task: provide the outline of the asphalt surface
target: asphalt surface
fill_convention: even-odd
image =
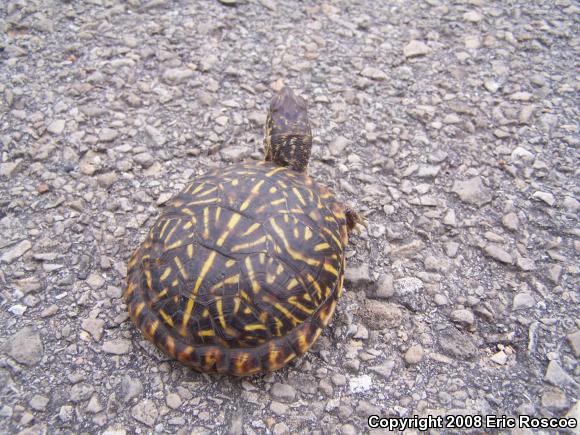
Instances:
[[[441,416],[446,422],[472,425],[474,433],[492,429],[464,416],[579,417],[580,351],[579,269],[580,265],[578,91],[579,3],[574,1],[312,1],[236,0],[190,2],[93,0],[85,1],[18,0],[0,4],[0,433],[232,433],[236,434],[337,433],[384,433],[368,426],[368,417]],[[262,129],[270,97],[283,80],[308,100],[316,135],[309,172],[368,218],[368,229],[353,237],[349,249],[346,287],[333,322],[310,352],[279,372],[242,379],[197,374],[159,353],[129,322],[122,298],[127,261],[166,202],[192,178],[212,168],[262,156]],[[512,433],[531,433],[539,430],[515,427]]]

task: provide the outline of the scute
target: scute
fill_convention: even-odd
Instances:
[[[127,288],[125,295],[133,322],[163,351],[198,370],[243,375],[279,368],[296,356],[304,353],[316,340],[322,328],[328,324],[341,290],[347,231],[343,208],[328,191],[315,183],[306,175],[264,161],[234,165],[199,178],[171,200],[129,263]]]

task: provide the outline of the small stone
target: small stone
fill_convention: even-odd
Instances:
[[[239,4],[239,0],[217,0],[220,1],[218,2],[227,6],[234,6],[238,4]]]
[[[33,366],[39,363],[42,358],[44,350],[40,335],[37,331],[30,327],[26,327],[10,337],[6,342],[7,352],[13,359],[22,364],[29,366]]]
[[[296,394],[296,390],[291,386],[287,384],[284,384],[276,382],[272,386],[270,390],[270,394],[275,398],[284,402],[290,403],[294,402]]]
[[[536,110],[536,106],[534,105],[525,105],[521,110],[519,114],[518,119],[521,124],[528,124],[533,115],[534,111]]]
[[[117,181],[118,177],[117,173],[113,171],[97,175],[97,181],[99,185],[100,186],[104,188],[109,188],[110,187]]]
[[[495,81],[491,79],[486,79],[484,82],[484,86],[489,92],[494,93],[499,89],[500,85]]]
[[[485,246],[484,251],[486,255],[499,261],[506,264],[512,264],[513,260],[512,256],[507,252],[495,244],[489,244]]]
[[[169,393],[166,398],[166,402],[168,407],[172,409],[177,409],[181,406],[182,402],[181,398],[178,394],[174,393]]]
[[[491,202],[492,199],[490,191],[484,186],[480,176],[477,176],[465,181],[455,181],[452,190],[454,193],[458,194],[461,200],[468,203],[476,205],[480,207],[485,204]]]
[[[424,355],[424,350],[420,343],[412,346],[405,352],[404,359],[407,364],[412,365],[417,364],[423,359]]]
[[[171,68],[166,70],[163,74],[163,80],[167,83],[171,85],[180,84],[188,78],[193,76],[194,72],[191,68]]]
[[[66,122],[62,119],[57,119],[53,121],[47,126],[47,131],[52,134],[56,135],[60,135],[64,130]]]
[[[345,273],[345,283],[351,287],[355,288],[359,288],[366,285],[370,284],[372,282],[370,276],[368,264],[362,264],[359,266],[347,266]]]
[[[277,401],[272,401],[270,405],[270,410],[275,414],[281,416],[285,415],[288,411],[289,408],[288,405],[282,403]]]
[[[463,19],[468,22],[476,23],[480,22],[483,18],[483,16],[477,11],[470,11],[463,14]]]
[[[14,262],[32,248],[32,243],[28,240],[24,240],[14,245],[2,255],[1,260],[2,262],[10,264]]]
[[[534,159],[534,154],[528,150],[522,147],[517,146],[512,152],[511,155],[511,159],[513,160],[530,161]]]
[[[371,389],[373,382],[371,377],[367,375],[365,375],[358,377],[351,377],[349,381],[349,388],[352,393],[363,393]]]
[[[288,427],[286,423],[282,422],[280,422],[275,424],[272,430],[273,435],[286,435],[290,433],[289,427]]]
[[[532,294],[528,292],[521,292],[514,296],[512,308],[514,311],[518,310],[531,308],[535,305],[535,301]]]
[[[67,405],[63,405],[65,406],[61,406],[58,416],[61,421],[65,423],[70,422],[74,417],[74,410],[73,406]]]
[[[111,142],[115,140],[119,135],[119,134],[116,130],[109,128],[103,128],[99,133],[99,134],[98,138],[100,142]]]
[[[438,341],[443,353],[460,360],[463,359],[472,359],[477,353],[477,347],[471,338],[467,335],[454,328],[454,326],[438,332],[439,334]]]
[[[158,417],[158,411],[157,407],[153,401],[149,399],[145,399],[131,408],[131,414],[134,419],[150,427],[153,427]]]
[[[438,293],[434,296],[434,301],[436,305],[441,306],[447,305],[449,302],[446,296],[442,294]]]
[[[536,270],[536,266],[534,260],[532,259],[527,258],[523,257],[518,257],[516,260],[516,264],[521,270],[526,271],[531,271]]]
[[[451,314],[451,318],[453,321],[465,326],[469,326],[473,325],[475,321],[475,317],[472,311],[465,309],[456,309]]]
[[[87,318],[82,321],[81,327],[91,335],[95,341],[99,341],[101,339],[103,334],[104,320],[100,319]]]
[[[477,35],[469,35],[464,38],[464,42],[465,48],[470,49],[476,49],[480,47],[481,45],[481,41],[479,36]]]
[[[554,196],[550,193],[540,191],[536,191],[532,196],[532,198],[543,201],[544,202],[550,206],[554,206],[555,200]]]
[[[146,169],[153,165],[155,161],[154,157],[149,153],[147,152],[143,152],[133,156],[133,160],[142,167]]]
[[[146,125],[145,130],[147,134],[152,140],[154,144],[158,147],[160,147],[164,145],[167,141],[167,139],[165,135],[158,129],[151,125]]]
[[[95,273],[91,273],[87,279],[86,278],[86,283],[94,290],[101,288],[104,284],[105,283],[105,279],[99,274]]]
[[[81,402],[86,400],[90,398],[94,391],[94,387],[85,383],[77,383],[71,387],[69,392],[70,396],[70,400],[74,402]]]
[[[567,386],[573,386],[578,389],[578,386],[572,377],[567,373],[564,370],[561,366],[558,361],[552,360],[548,365],[544,378],[548,382],[556,386],[563,388]]]
[[[86,410],[91,413],[96,414],[103,410],[103,408],[99,401],[97,394],[93,394],[87,405]]]
[[[576,212],[580,207],[580,202],[575,199],[575,198],[568,196],[566,196],[562,202],[562,206],[567,210],[571,212]]]
[[[412,40],[403,48],[403,53],[406,58],[410,58],[430,54],[433,50],[427,45],[423,41]]]
[[[357,330],[357,331],[353,337],[354,339],[367,340],[369,337],[369,333],[367,329],[364,325],[358,325]]]
[[[372,67],[365,67],[360,73],[361,76],[380,81],[382,80],[386,80],[388,77],[384,72],[376,68]]]
[[[385,274],[380,277],[378,281],[376,289],[373,295],[375,297],[378,299],[387,299],[393,296],[395,289],[393,283],[393,274]]]
[[[532,98],[532,94],[528,92],[516,92],[510,95],[510,99],[516,101],[530,101]]]
[[[395,291],[398,295],[412,294],[416,293],[420,291],[424,288],[424,284],[422,280],[418,278],[414,277],[405,277],[399,279],[395,281],[394,285]]]
[[[331,378],[333,384],[337,386],[345,386],[347,381],[346,376],[340,373],[335,373]]]
[[[105,341],[103,344],[103,351],[106,353],[118,355],[127,354],[131,349],[131,342],[126,339],[114,339],[116,340]]]
[[[517,231],[519,228],[520,224],[519,219],[516,213],[512,212],[510,212],[502,217],[502,224],[508,229],[512,231]]]
[[[337,136],[329,145],[329,150],[331,154],[335,156],[339,156],[343,155],[344,150],[348,145],[350,142],[349,140],[342,136]]]
[[[29,404],[31,408],[37,411],[44,411],[46,408],[49,402],[49,398],[46,397],[38,394],[36,394],[30,399]]]
[[[542,396],[541,401],[542,406],[552,411],[557,412],[566,410],[569,406],[569,402],[567,398],[565,393],[560,389],[556,388],[552,388],[545,391]]]
[[[387,360],[389,361],[385,361],[383,364],[376,366],[370,367],[369,370],[377,374],[385,379],[389,379],[390,378],[395,365],[395,362],[391,360]]]
[[[568,412],[565,417],[571,419],[575,419],[576,421],[580,421],[580,400],[577,400],[576,402],[571,408]]]
[[[228,162],[238,162],[250,156],[251,151],[248,147],[241,145],[233,145],[225,148],[220,151],[220,154],[223,161]]]
[[[507,361],[508,357],[506,353],[502,350],[493,355],[490,359],[494,362],[499,365],[505,365],[505,364]]]
[[[366,299],[362,307],[359,307],[359,316],[366,321],[365,322],[369,329],[374,330],[381,330],[385,328],[395,328],[399,326],[403,318],[403,312],[397,304],[386,303],[376,300],[372,300]]]
[[[141,395],[143,391],[143,387],[141,381],[137,378],[126,375],[121,379],[120,390],[120,395],[123,402],[126,403],[132,399]]]
[[[572,333],[567,336],[568,341],[576,357],[580,357],[580,330],[577,331],[573,333]]]

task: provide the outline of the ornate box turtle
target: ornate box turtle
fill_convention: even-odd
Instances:
[[[229,374],[240,376],[279,369],[311,347],[331,319],[342,290],[345,262],[345,250],[350,232],[362,219],[338,201],[328,189],[312,180],[306,173],[312,142],[306,102],[286,87],[272,98],[265,130],[265,161],[236,164],[213,171],[195,180],[170,201],[144,241],[133,254],[128,265],[128,282],[124,295],[131,319],[144,335],[168,355],[199,371]]]

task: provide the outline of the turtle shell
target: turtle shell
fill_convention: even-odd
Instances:
[[[309,349],[332,318],[343,284],[344,250],[349,238],[344,207],[327,188],[313,181],[308,175],[266,162],[249,162],[216,170],[196,179],[170,201],[142,244],[133,254],[128,265],[128,282],[124,295],[131,319],[144,335],[168,355],[199,371],[231,374],[240,376],[279,369]]]

